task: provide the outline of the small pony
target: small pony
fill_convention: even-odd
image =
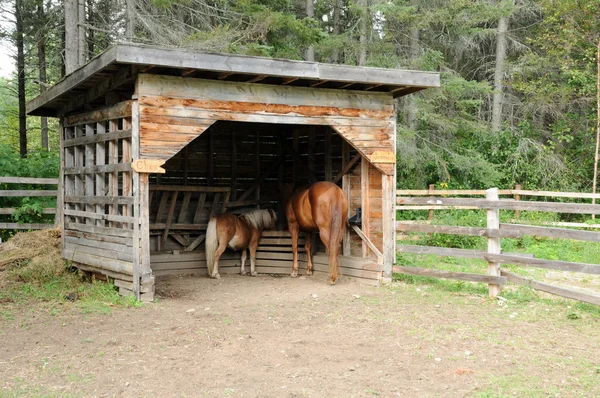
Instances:
[[[212,278],[220,278],[218,267],[219,259],[228,246],[235,251],[242,250],[240,275],[246,275],[245,267],[245,263],[247,256],[246,249],[250,248],[251,275],[256,277],[255,264],[256,251],[263,229],[274,229],[276,224],[277,217],[274,211],[270,210],[255,210],[238,216],[231,214],[221,214],[211,218],[208,224],[205,243],[206,257],[209,274]]]

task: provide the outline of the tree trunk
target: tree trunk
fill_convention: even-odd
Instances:
[[[598,166],[599,155],[600,139],[600,42],[599,40],[597,50],[597,124],[596,141],[594,163],[593,189],[593,192],[595,195],[597,186]],[[596,203],[596,199],[594,198],[592,203],[595,204]],[[592,215],[592,218],[595,218],[595,215]]]
[[[80,67],[84,65],[86,61],[86,55],[87,51],[86,46],[86,28],[85,26],[86,22],[85,5],[85,0],[78,0],[77,19],[78,32],[78,36],[77,40],[78,46],[77,67]]]
[[[334,4],[333,15],[333,36],[337,39],[340,33],[340,20],[341,14],[342,0],[335,0]],[[338,46],[336,45],[333,50],[332,57],[332,63],[340,63],[340,52]]]
[[[135,26],[135,0],[126,0],[126,30],[125,34],[127,41],[133,41]]]
[[[65,0],[64,10],[65,12],[64,24],[65,28],[65,74],[69,74],[78,68],[78,39],[79,33],[78,24],[78,0]]]
[[[410,51],[411,61],[410,65],[412,69],[416,69],[417,60],[419,56],[419,28],[413,28],[410,32]],[[408,96],[407,101],[407,120],[410,130],[416,130],[417,112],[417,108],[414,94]]]
[[[361,12],[359,28],[360,30],[359,44],[359,48],[358,65],[363,67],[366,63],[367,55],[367,43],[368,25],[368,21],[370,17],[368,10],[367,0],[361,0],[359,4],[361,7],[360,14]]]
[[[496,61],[494,77],[494,86],[492,110],[492,131],[495,133],[499,132],[501,128],[502,116],[503,92],[503,80],[504,62],[506,55],[507,48],[506,39],[506,35],[508,28],[508,17],[501,17],[498,22],[498,26],[496,52]]]
[[[46,89],[45,84],[47,80],[46,67],[47,69],[46,60],[46,47],[45,24],[46,18],[44,8],[43,0],[37,0],[37,14],[38,22],[40,27],[37,32],[38,36],[37,44],[38,56],[38,64],[40,92],[43,93]],[[47,150],[49,149],[48,138],[48,122],[47,117],[41,117],[41,145],[42,149]]]
[[[94,56],[95,48],[95,33],[93,29],[89,29],[87,33],[87,54],[89,54],[89,58],[92,58]],[[87,6],[88,14],[87,18],[91,26],[98,26],[96,23],[96,15],[93,8],[94,3],[93,0],[87,0]]]
[[[313,0],[306,0],[306,9],[307,17],[310,18],[314,18],[314,5]],[[315,62],[314,46],[310,45],[307,49],[305,53],[305,60]]]
[[[19,132],[19,140],[20,156],[23,158],[27,157],[27,136],[26,113],[25,82],[25,67],[24,44],[23,1],[24,0],[15,0],[15,9],[16,29],[15,33],[16,37],[17,53],[17,66],[18,88]]]

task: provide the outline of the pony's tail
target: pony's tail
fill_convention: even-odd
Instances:
[[[344,214],[342,203],[341,201],[334,201],[332,204],[332,216],[330,225],[329,244],[328,252],[329,256],[329,276],[330,274],[329,283],[331,284],[335,284],[338,278],[339,268],[339,262],[338,258],[339,254],[341,241],[344,234],[347,214]]]
[[[216,252],[218,246],[217,225],[217,221],[216,216],[210,219],[207,227],[205,243],[205,249],[206,259],[208,270],[209,276],[212,276],[214,265],[215,252]]]

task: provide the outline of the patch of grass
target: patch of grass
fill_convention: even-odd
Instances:
[[[502,238],[501,244],[503,252],[533,254],[535,258],[594,264],[600,264],[600,243],[530,236],[524,236],[518,239]],[[510,283],[503,288],[501,295],[514,304],[521,305],[535,301],[543,302],[547,305],[556,305],[572,308],[566,317],[572,320],[577,316],[590,315],[600,318],[600,307],[585,303],[576,302],[542,293],[525,286],[518,286]],[[465,273],[487,274],[487,261],[477,259],[398,253],[397,263],[406,266],[442,270]],[[566,280],[568,285],[574,285],[598,290],[598,277],[580,273],[564,273],[564,279],[560,271],[518,265],[502,264],[503,269],[534,280],[560,285]],[[416,276],[394,274],[394,280],[416,285],[430,285],[442,291],[487,295],[487,284],[475,283]],[[419,238],[409,244],[468,249],[486,250],[487,245],[485,237],[467,237],[455,235],[415,233],[410,235]],[[435,212],[432,224],[439,225],[452,225],[485,227],[486,223],[485,211],[449,210]],[[550,221],[559,221],[557,214],[539,212],[522,212],[520,220],[535,224]],[[501,222],[515,221],[513,212],[501,212]],[[548,275],[552,280],[548,281]]]
[[[22,305],[38,302],[38,306],[47,310],[53,315],[57,315],[66,308],[75,308],[84,313],[109,313],[114,307],[140,307],[142,303],[131,297],[123,297],[119,295],[117,290],[112,284],[98,281],[91,282],[83,282],[79,276],[71,271],[60,275],[36,281],[20,282],[8,282],[0,291],[0,302]],[[3,314],[10,314],[10,310],[3,310]],[[6,319],[10,319],[10,315],[2,315]]]

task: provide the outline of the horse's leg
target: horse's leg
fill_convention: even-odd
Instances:
[[[243,250],[242,248],[241,260],[241,264],[240,275],[244,276],[245,275],[247,274],[245,270],[245,264],[247,257],[247,252],[245,247]]]
[[[292,241],[293,259],[293,270],[291,274],[292,277],[297,277],[298,271],[298,246],[299,226],[297,223],[290,223],[288,228],[291,236]]]
[[[223,240],[219,241],[219,245],[215,253],[215,259],[213,268],[213,272],[211,276],[213,278],[219,279],[220,277],[218,270],[219,270],[219,260],[221,256],[225,251],[228,243],[228,239],[221,239]]]
[[[305,247],[307,258],[307,269],[306,274],[309,275],[313,275],[312,253],[312,249],[311,245],[312,241],[312,233],[307,232],[305,238],[306,239],[305,243]]]
[[[257,276],[257,273],[255,269],[256,255],[256,253],[258,245],[258,240],[254,241],[250,243],[249,249],[250,253],[251,271],[251,276]]]

